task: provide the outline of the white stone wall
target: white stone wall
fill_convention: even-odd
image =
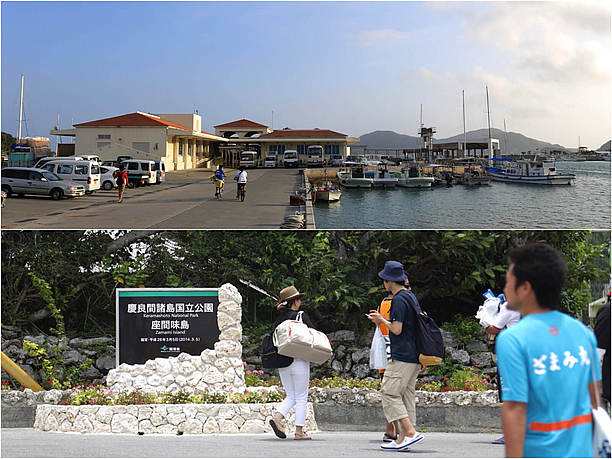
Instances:
[[[223,285],[219,291],[219,303],[217,317],[220,332],[219,341],[214,345],[214,349],[206,349],[198,357],[183,353],[175,357],[152,359],[141,365],[122,364],[114,370],[110,370],[107,379],[107,386],[113,391],[123,391],[130,392],[134,390],[151,393],[177,392],[183,390],[193,394],[218,392],[231,393],[242,393],[246,390],[242,360],[241,295],[235,287],[229,283]]]
[[[193,404],[171,405],[158,404],[153,405],[106,406],[84,405],[77,406],[55,405],[38,405],[34,429],[46,431],[75,432],[86,433],[163,434],[263,433],[272,432],[269,422],[275,412],[276,403],[267,404]],[[308,403],[305,430],[310,432],[318,430],[314,415],[312,403]],[[285,421],[285,428],[288,434],[294,434],[294,409]]]

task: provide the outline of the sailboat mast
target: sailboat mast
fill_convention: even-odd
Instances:
[[[21,78],[20,100],[19,116],[18,133],[17,143],[21,142],[22,132],[23,109],[23,102],[24,80],[24,76],[22,73]]]
[[[466,148],[467,144],[466,135],[466,129],[465,108],[465,103],[464,90],[462,90],[462,94],[463,104],[462,103],[463,109],[463,132],[464,136],[463,149],[463,156],[465,159],[466,155]]]
[[[491,131],[490,114],[489,99],[488,86],[486,86],[486,95],[487,107],[488,127],[488,134],[489,146],[488,144],[489,150],[489,158],[493,158],[493,151],[491,141]]]
[[[511,153],[508,143],[508,139],[506,127],[506,122],[504,117],[504,128],[505,140],[506,154]]]

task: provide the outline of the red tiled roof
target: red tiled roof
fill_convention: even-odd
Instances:
[[[218,125],[214,126],[216,128],[236,128],[240,127],[253,128],[265,128],[269,127],[246,119],[245,119],[240,120],[236,121]]]
[[[276,130],[271,133],[261,135],[260,138],[310,138],[337,137],[347,137],[347,135],[339,133],[334,131],[322,129],[302,130],[296,130],[285,129],[281,130]]]
[[[103,126],[113,127],[126,126],[159,126],[161,125],[189,131],[191,131],[191,129],[185,127],[169,121],[153,116],[138,112],[88,122],[73,125],[76,127]]]

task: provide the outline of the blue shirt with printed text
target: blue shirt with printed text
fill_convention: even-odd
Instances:
[[[500,333],[495,347],[502,384],[502,398],[504,402],[511,401],[527,403],[527,418],[524,448],[524,457],[593,457],[591,418],[591,407],[588,384],[602,379],[596,349],[595,335],[579,321],[556,310],[544,313],[529,315],[520,320],[516,325]]]

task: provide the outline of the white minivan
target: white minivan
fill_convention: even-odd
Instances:
[[[150,160],[141,160],[131,159],[120,162],[124,168],[128,176],[128,187],[155,184],[157,181],[157,174],[154,168],[154,161]]]
[[[101,186],[100,167],[97,161],[66,159],[56,159],[45,164],[42,168],[55,174],[62,179],[80,184],[84,186],[86,193],[90,193],[96,190],[99,190]]]

